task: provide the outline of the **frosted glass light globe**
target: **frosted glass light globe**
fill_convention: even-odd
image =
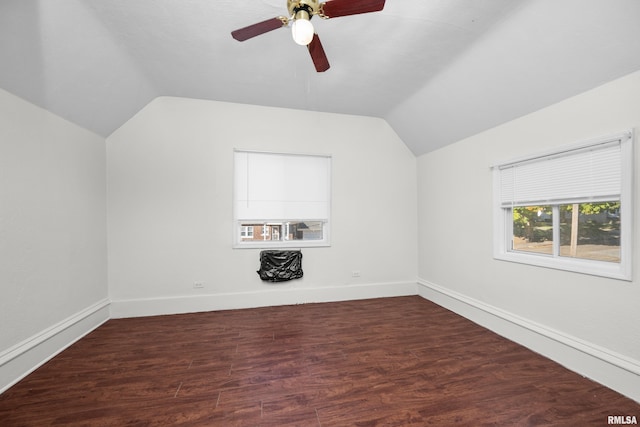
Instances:
[[[298,18],[293,22],[292,27],[292,35],[295,42],[300,45],[308,45],[312,41],[314,34],[314,28],[312,24],[309,20],[302,18]]]

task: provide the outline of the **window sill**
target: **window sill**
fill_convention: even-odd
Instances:
[[[554,257],[550,255],[533,255],[525,253],[508,252],[494,254],[494,259],[560,270],[620,280],[628,281],[632,281],[632,275],[630,271],[625,271],[623,264],[590,260],[576,259],[564,257]]]
[[[306,241],[294,241],[284,242],[280,241],[274,242],[264,241],[255,242],[237,243],[233,245],[233,249],[277,249],[300,248],[325,247],[331,246],[329,242],[323,241],[312,241],[314,242]]]

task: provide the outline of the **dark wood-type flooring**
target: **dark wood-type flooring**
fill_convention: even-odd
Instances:
[[[640,404],[564,368],[457,315],[419,297],[405,297],[112,320],[80,340],[0,396],[0,426],[303,426],[441,426],[462,425],[539,426],[607,426],[608,415],[630,415],[640,419]]]

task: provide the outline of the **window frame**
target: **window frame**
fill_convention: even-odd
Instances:
[[[233,212],[233,249],[255,248],[266,249],[291,248],[327,247],[331,246],[330,235],[331,212],[332,174],[332,156],[327,154],[316,154],[266,151],[239,149],[234,149],[234,171],[233,194],[234,203]],[[238,184],[236,181],[236,153],[249,153],[287,156],[288,157],[297,157],[322,158],[327,160],[326,176],[327,206],[327,218],[238,218],[236,206],[238,199]],[[241,234],[242,227],[247,224],[258,225],[265,227],[278,224],[282,227],[281,239],[285,236],[285,229],[288,229],[289,223],[296,223],[299,222],[322,222],[322,239],[304,240],[262,240],[242,241]]]
[[[240,239],[242,239],[244,237],[254,237],[254,233],[253,226],[240,225]]]
[[[493,251],[494,259],[598,276],[628,281],[632,281],[632,255],[634,228],[633,169],[634,165],[633,142],[634,137],[632,129],[623,132],[563,146],[555,149],[493,165],[493,228],[494,232]],[[511,244],[513,237],[513,207],[503,207],[501,200],[500,168],[503,166],[547,157],[620,140],[621,160],[620,217],[620,263],[560,256],[557,252],[551,255],[511,250]],[[554,246],[559,238],[559,214],[552,215]],[[562,200],[544,204],[551,206],[555,214],[558,210],[558,206],[567,203]],[[595,200],[584,200],[575,200],[575,203],[589,203]]]

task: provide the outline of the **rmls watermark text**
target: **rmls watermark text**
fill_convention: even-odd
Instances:
[[[609,416],[607,417],[607,421],[609,425],[638,425],[636,416],[635,416],[614,415],[616,416]]]

